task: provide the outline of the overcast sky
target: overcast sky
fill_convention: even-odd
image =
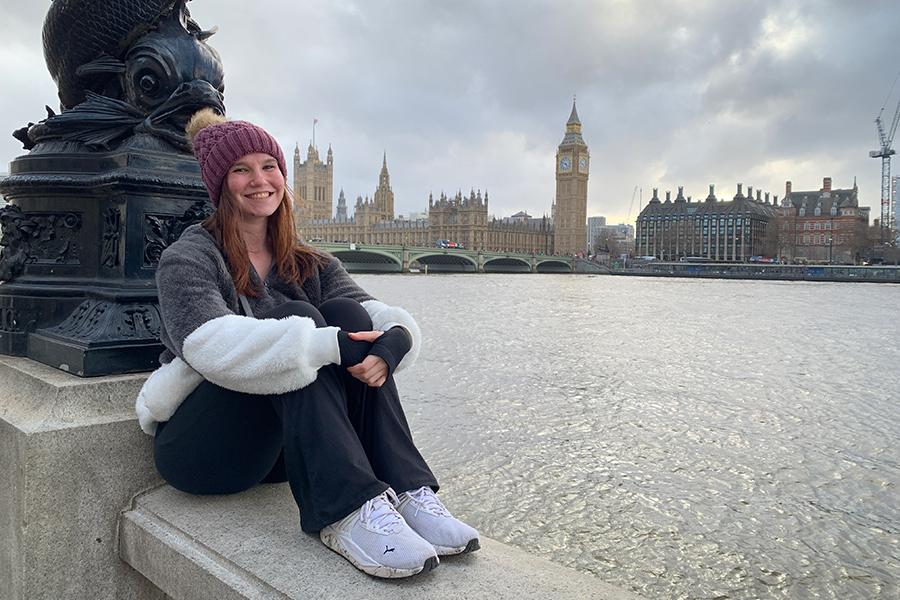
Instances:
[[[587,214],[633,223],[642,203],[631,196],[635,187],[642,188],[644,205],[653,187],[703,198],[712,182],[719,196],[733,196],[736,182],[783,196],[785,180],[792,179],[794,189],[819,189],[824,176],[832,176],[835,187],[849,187],[858,178],[861,203],[879,214],[880,162],[867,156],[876,146],[875,119],[900,68],[900,3],[895,0],[837,1],[565,1],[535,0],[379,1],[195,0],[188,5],[202,28],[220,27],[209,41],[223,56],[228,116],[256,121],[275,135],[290,157],[297,142],[304,155],[317,117],[316,142],[322,155],[331,143],[335,158],[335,198],[342,187],[351,203],[357,195],[373,195],[385,150],[398,212],[426,211],[428,193],[489,190],[491,213],[502,217],[524,209],[534,215],[548,214],[554,193],[554,159],[575,94],[584,136],[592,155]],[[45,116],[43,105],[56,106],[56,90],[42,58],[41,27],[49,0],[0,0],[4,17],[0,39],[0,130],[7,132]],[[6,132],[0,140],[0,159],[5,165],[23,151]],[[891,120],[900,90],[895,89],[884,112]]]

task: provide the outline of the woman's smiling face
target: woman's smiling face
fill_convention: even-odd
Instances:
[[[251,153],[240,158],[229,168],[225,188],[235,201],[245,219],[264,218],[271,216],[281,203],[285,190],[286,180],[279,168],[277,160],[269,154],[261,153]]]

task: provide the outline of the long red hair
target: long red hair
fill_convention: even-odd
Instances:
[[[301,284],[320,267],[327,263],[327,257],[316,249],[300,243],[295,232],[291,197],[286,187],[282,200],[275,212],[267,219],[267,236],[272,245],[273,255],[273,267],[281,281]],[[239,228],[241,216],[240,209],[228,193],[223,190],[216,211],[203,222],[203,226],[213,235],[223,252],[238,293],[257,298],[263,292],[255,287],[250,278],[250,257]]]

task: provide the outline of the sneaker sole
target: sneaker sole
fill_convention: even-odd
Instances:
[[[343,557],[361,571],[376,578],[404,578],[431,571],[439,565],[439,560],[437,556],[429,557],[421,567],[406,569],[395,568],[383,565],[367,565],[360,563],[346,547],[340,537],[332,533],[321,533],[320,540],[330,549]]]
[[[449,556],[470,553],[480,549],[480,543],[478,538],[474,538],[468,542],[465,546],[457,547],[452,547],[434,546],[436,551],[439,556]]]

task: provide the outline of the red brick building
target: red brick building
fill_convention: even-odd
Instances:
[[[778,210],[779,257],[789,262],[809,261],[818,263],[853,264],[859,261],[860,254],[866,243],[870,207],[860,207],[858,203],[858,188],[855,181],[853,187],[848,189],[833,189],[831,177],[824,177],[822,189],[814,191],[793,191],[791,181],[786,182],[785,196]]]

